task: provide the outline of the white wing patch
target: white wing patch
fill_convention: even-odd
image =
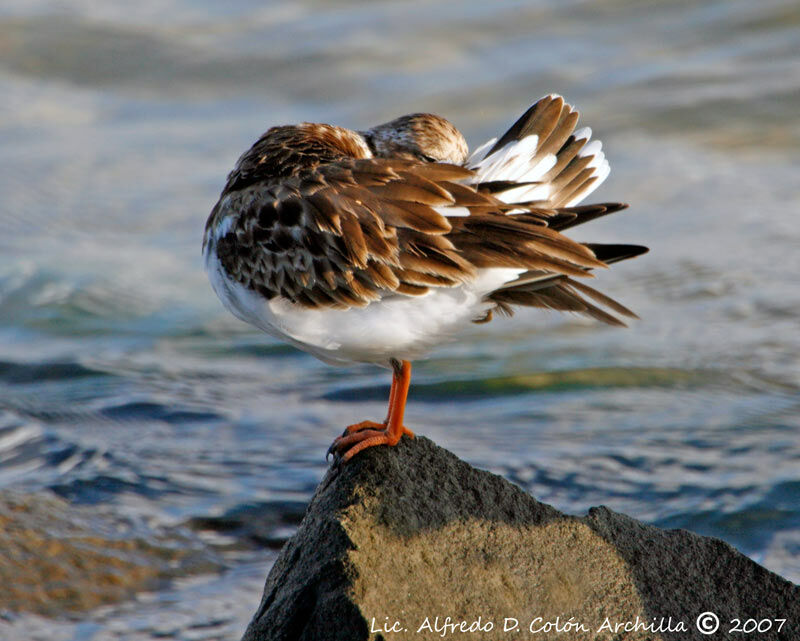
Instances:
[[[476,170],[482,182],[501,180],[517,180],[531,168],[530,163],[537,150],[539,142],[538,136],[532,135],[517,141],[510,142],[484,159],[469,168]]]
[[[572,199],[566,203],[566,207],[575,206],[604,182],[610,173],[610,166],[602,150],[602,142],[598,140],[594,140],[585,145],[578,154],[579,157],[592,157],[586,168],[594,168],[594,172],[590,176],[596,179],[587,189],[583,190]],[[588,141],[591,137],[592,131],[590,127],[585,127],[575,133],[576,140],[584,139]]]
[[[499,140],[495,137],[487,141],[474,150],[465,163],[467,167],[474,167],[479,161],[483,159],[490,148]]]
[[[441,215],[447,217],[466,217],[471,215],[470,211],[467,207],[459,206],[444,206],[432,207]]]
[[[574,206],[600,186],[609,175],[610,167],[602,150],[602,144],[599,140],[591,141],[592,131],[590,127],[583,127],[573,132],[573,140],[585,142],[577,153],[573,150],[569,155],[578,159],[591,158],[585,168],[593,170],[585,182],[586,187],[560,194],[558,190],[564,187],[564,180],[557,189],[554,185],[570,165],[570,159],[563,156],[566,146],[560,150],[553,149],[554,153],[547,153],[541,148],[548,143],[534,133],[517,140],[512,141],[490,154],[488,152],[499,138],[493,138],[480,146],[467,158],[466,166],[477,172],[474,182],[506,181],[537,184],[527,184],[498,193],[498,197],[508,203],[541,202],[542,206]],[[557,95],[551,95],[542,100],[559,99]],[[571,112],[575,110],[565,103],[563,108]],[[552,171],[557,164],[560,168],[554,175]],[[458,215],[449,210],[446,215]],[[580,185],[572,185],[573,189]]]

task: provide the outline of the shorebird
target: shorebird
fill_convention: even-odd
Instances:
[[[380,444],[396,445],[403,435],[414,436],[403,422],[411,375],[411,361],[456,335],[465,325],[490,321],[494,312],[510,314],[516,305],[580,313],[611,325],[624,325],[619,316],[636,317],[632,311],[584,283],[594,270],[648,251],[639,245],[581,243],[562,233],[574,226],[626,208],[626,203],[578,204],[607,178],[610,169],[599,141],[592,141],[590,128],[575,129],[579,113],[559,96],[549,95],[536,102],[498,139],[491,139],[470,154],[463,135],[446,119],[426,112],[407,115],[363,131],[316,123],[271,127],[239,159],[207,221],[202,248],[211,285],[222,302],[236,317],[331,364],[362,362],[391,367],[393,372],[387,417],[383,422],[365,421],[348,426],[328,450],[346,462],[363,449]]]

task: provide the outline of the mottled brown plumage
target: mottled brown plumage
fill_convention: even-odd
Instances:
[[[330,448],[347,460],[365,448],[382,444],[395,445],[403,435],[414,436],[402,423],[411,375],[410,361],[450,337],[466,323],[491,321],[494,310],[510,314],[516,305],[580,313],[614,326],[623,324],[619,316],[635,316],[626,307],[582,282],[593,270],[647,251],[641,246],[580,243],[564,235],[564,230],[627,207],[619,202],[582,206],[577,203],[603,181],[610,171],[599,142],[589,142],[589,129],[575,130],[578,114],[558,96],[547,96],[531,107],[497,142],[491,141],[470,156],[462,134],[447,120],[431,114],[411,114],[361,132],[320,124],[272,127],[239,160],[205,226],[204,253],[212,285],[222,301],[236,316],[329,362],[365,362],[391,365],[394,372],[387,417],[383,423],[365,421],[348,427]]]
[[[576,156],[581,147],[571,134],[577,114],[560,100],[545,99],[530,109],[494,147],[539,130],[543,142],[534,157],[561,150],[548,176],[555,193],[549,200],[510,204],[500,199],[504,190],[519,188],[520,182],[479,183],[474,169],[431,160],[451,159],[464,163],[467,151],[462,135],[446,120],[427,114],[408,115],[362,134],[338,127],[308,123],[270,128],[240,159],[206,225],[205,250],[212,249],[229,277],[270,301],[277,296],[310,308],[363,307],[388,295],[421,296],[432,287],[452,287],[474,278],[479,268],[506,267],[578,277],[590,276],[589,269],[605,266],[588,246],[569,239],[558,231],[624,207],[616,203],[583,207],[550,207],[551,202],[567,202],[575,191],[589,187],[586,167],[593,158]],[[506,312],[515,304],[579,311],[609,322],[584,301],[568,281],[559,281],[534,295],[521,284],[487,296]],[[443,216],[442,207],[463,208],[465,216]],[[212,231],[226,226],[226,233],[215,238]]]

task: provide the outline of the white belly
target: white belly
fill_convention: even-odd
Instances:
[[[485,294],[518,275],[521,270],[509,269],[489,269],[474,281],[457,287],[433,288],[423,296],[392,295],[364,307],[345,310],[327,309],[310,309],[278,297],[269,301],[227,277],[211,251],[207,257],[207,267],[213,288],[226,307],[237,317],[271,335],[291,343],[329,363],[363,362],[387,365],[390,359],[415,360],[439,344],[452,340],[460,329],[486,314],[493,304],[484,302]]]

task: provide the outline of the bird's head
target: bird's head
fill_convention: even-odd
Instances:
[[[400,117],[361,133],[375,157],[412,159],[427,162],[443,162],[462,165],[468,156],[468,146],[463,136],[454,125],[444,118],[429,113],[418,113]]]

